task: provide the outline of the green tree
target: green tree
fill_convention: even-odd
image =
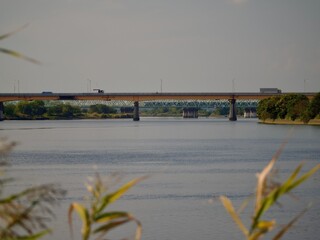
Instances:
[[[264,120],[268,118],[269,116],[266,110],[267,109],[268,99],[263,99],[258,103],[257,112],[258,118]]]
[[[80,107],[69,105],[71,104],[64,104],[63,103],[62,108],[61,116],[68,118],[71,118],[79,116],[81,114],[81,110]]]
[[[221,115],[225,116],[229,114],[230,108],[228,107],[220,107],[222,108],[217,108],[216,113],[218,114],[216,115]]]
[[[287,114],[287,103],[290,99],[290,96],[289,95],[285,95],[280,98],[276,104],[277,117],[281,119],[285,119]]]
[[[78,117],[82,114],[81,111],[80,107],[76,106],[71,106],[73,105],[60,103],[49,107],[47,110],[48,117],[49,116],[59,117],[66,118],[71,118]]]
[[[290,95],[290,99],[287,103],[287,113],[286,117],[289,118],[294,121],[296,119],[301,118],[304,114],[309,105],[309,101],[307,97],[305,95],[299,94],[293,94],[295,95]]]
[[[174,107],[170,107],[169,110],[169,112],[175,115],[178,115],[182,113],[182,109],[180,108]]]
[[[38,116],[42,116],[45,112],[46,114],[46,108],[44,102],[39,100],[35,100],[28,104],[31,106],[32,110],[32,115]]]
[[[94,104],[96,105],[91,105],[89,108],[89,112],[92,113],[107,114],[111,113],[115,113],[117,112],[116,109],[113,108],[104,104]]]
[[[160,114],[169,112],[169,108],[167,107],[158,107],[160,108],[156,108],[153,110],[155,114]]]
[[[281,99],[278,97],[272,97],[270,98],[264,99],[259,102],[257,110],[257,114],[260,119],[264,120],[269,118],[272,119],[276,119],[278,115],[279,111],[280,110],[276,107],[278,102]]]
[[[40,116],[41,116],[46,112],[46,108],[43,101],[36,100],[31,102],[23,101],[20,102],[16,105],[15,110],[17,115],[25,115],[29,117]]]
[[[6,104],[4,108],[4,113],[6,117],[15,117],[16,115],[16,105],[11,103],[10,104]]]
[[[58,104],[51,106],[47,109],[47,114],[50,116],[60,116],[62,112],[63,104],[59,103],[61,104]]]
[[[203,109],[199,109],[198,113],[199,115],[200,116],[207,117],[211,115],[211,112],[208,111]]]
[[[62,109],[61,116],[69,118],[73,117],[73,107],[69,104],[63,104]]]
[[[17,107],[17,113],[20,114],[30,116],[28,117],[32,116],[32,106],[26,101],[22,101],[18,103],[16,107]]]
[[[320,114],[320,92],[318,93],[317,93],[315,97],[314,97],[310,103],[310,104],[307,111],[308,111],[308,115],[310,119],[312,119],[316,118],[316,116]]]

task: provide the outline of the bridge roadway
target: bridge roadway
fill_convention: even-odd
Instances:
[[[0,120],[3,120],[4,116],[3,114],[4,108],[3,102],[12,101],[52,100],[95,100],[112,101],[121,100],[134,102],[134,112],[133,121],[139,121],[139,102],[142,101],[167,100],[222,100],[224,99],[230,101],[230,106],[229,121],[237,121],[235,106],[236,100],[259,100],[274,96],[279,96],[291,93],[264,93],[256,92],[258,93],[250,92],[229,92],[225,93],[221,92],[216,93],[210,92],[186,92],[182,93],[174,92],[160,93],[156,92],[150,93],[58,93],[45,92],[41,93],[0,93]],[[317,94],[312,92],[300,93],[305,95],[309,98],[312,98]]]
[[[227,93],[220,92],[216,93],[210,92],[189,92],[181,93],[177,92],[161,93],[155,92],[153,93],[0,93],[0,102],[26,100],[24,101],[37,100],[99,100],[110,101],[115,100],[134,101],[132,102],[139,101],[166,100],[220,100],[224,99],[231,100],[229,99],[242,100],[259,100],[267,98],[273,96],[279,96],[291,93],[281,93],[239,92],[225,92]],[[309,98],[312,98],[317,93],[310,92],[306,93],[300,93],[305,95]]]

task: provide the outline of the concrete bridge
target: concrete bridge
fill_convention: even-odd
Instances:
[[[193,101],[202,100],[229,100],[230,105],[229,121],[237,121],[236,110],[236,100],[259,100],[271,97],[284,95],[289,93],[283,93],[279,92],[275,93],[247,92],[227,92],[225,93],[221,92],[217,93],[209,92],[199,92],[177,93],[179,92],[161,93],[156,92],[152,93],[106,93],[102,92],[94,93],[60,93],[44,92],[42,93],[0,93],[0,120],[3,120],[4,116],[3,112],[4,108],[3,102],[14,101],[50,100],[91,100],[114,101],[120,100],[133,102],[134,112],[133,121],[139,121],[139,102],[147,101],[166,100],[195,100]],[[299,93],[305,95],[311,99],[317,94],[309,91],[308,93]],[[293,93],[297,95],[297,92]]]

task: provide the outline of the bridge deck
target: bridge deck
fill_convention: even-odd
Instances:
[[[99,100],[110,101],[114,100],[135,101],[141,101],[164,100],[220,100],[224,99],[249,100],[259,100],[274,96],[281,96],[289,93],[225,93],[191,93],[181,93],[174,92],[170,93],[0,93],[0,102],[26,100],[26,101],[35,100]],[[307,92],[309,93],[300,93],[305,95],[309,98],[313,98],[317,93]]]

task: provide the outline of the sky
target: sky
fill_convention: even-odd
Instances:
[[[41,62],[41,66],[4,54],[0,54],[0,93],[53,91],[54,92],[88,92],[95,88],[102,89],[106,92],[158,92],[206,92],[258,92],[260,88],[272,87],[280,89],[284,92],[320,92],[320,0],[53,0],[0,0],[0,35],[13,31],[27,24],[27,26],[10,37],[0,41],[0,47],[18,51]]]

